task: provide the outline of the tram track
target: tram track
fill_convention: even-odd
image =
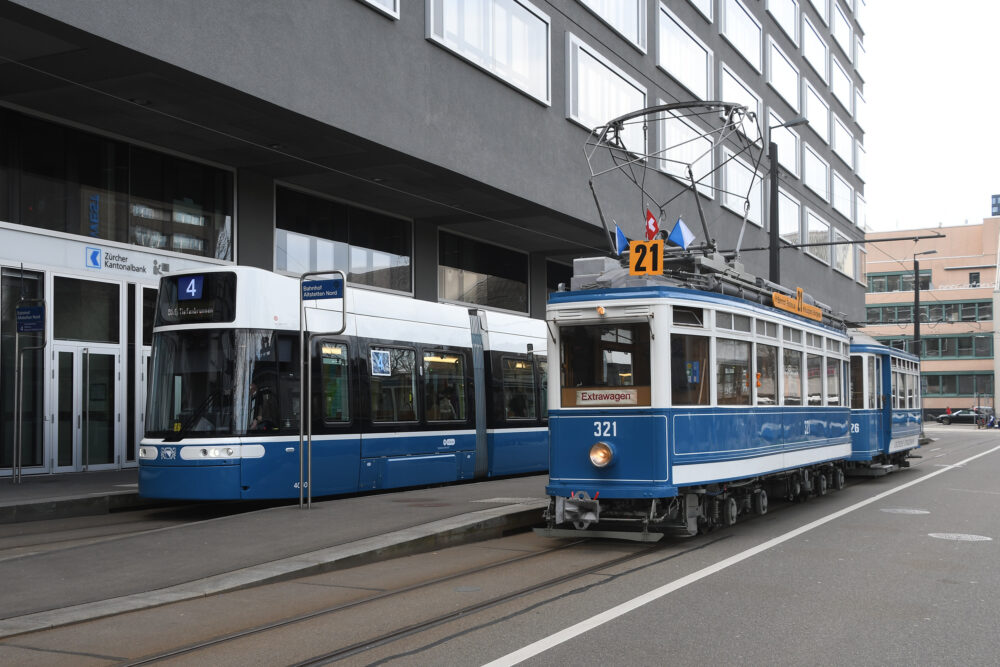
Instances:
[[[123,667],[153,664],[185,656],[190,657],[227,644],[276,632],[294,625],[381,602],[463,578],[506,567],[517,566],[563,551],[580,547],[594,541],[588,538],[482,565],[385,591],[356,600],[282,618],[271,622],[122,663]],[[317,654],[294,664],[301,665],[321,665],[355,656],[468,616],[485,611],[511,601],[592,575],[597,572],[641,559],[663,549],[668,545],[659,543],[638,548],[628,553],[553,577],[443,613],[325,652]],[[702,549],[729,536],[722,536],[687,549],[671,553],[668,559]]]

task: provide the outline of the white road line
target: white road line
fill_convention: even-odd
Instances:
[[[1000,450],[999,446],[936,471],[838,511],[707,567],[644,594],[490,662],[483,667],[505,667],[514,665],[544,652],[658,599],[707,577],[717,573],[843,516],[974,460]]]

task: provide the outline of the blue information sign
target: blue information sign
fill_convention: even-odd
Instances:
[[[16,307],[16,322],[17,332],[22,333],[27,333],[44,332],[44,306],[38,305],[36,306],[22,306]]]
[[[343,298],[343,280],[340,278],[328,279],[302,282],[302,296],[303,300],[309,300]]]
[[[178,278],[177,297],[178,301],[193,300],[197,300],[202,298],[203,284],[204,276],[198,275],[193,276],[183,276]]]

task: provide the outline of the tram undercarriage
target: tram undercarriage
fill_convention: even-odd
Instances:
[[[544,514],[547,525],[534,531],[546,537],[598,537],[647,542],[659,541],[664,535],[687,537],[709,532],[719,527],[734,525],[741,516],[767,514],[769,497],[783,498],[793,502],[802,502],[813,496],[824,496],[831,490],[840,490],[845,486],[846,472],[841,464],[830,463],[736,482],[680,488],[676,497],[652,499],[609,499],[591,498],[586,491],[575,492],[569,497],[553,496]]]

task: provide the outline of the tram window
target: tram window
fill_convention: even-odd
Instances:
[[[704,309],[685,306],[673,306],[673,324],[678,325],[700,327],[704,326]]]
[[[883,399],[881,385],[880,360],[875,357],[869,357],[868,362],[869,390],[869,407],[873,409],[883,407]]]
[[[325,423],[350,422],[348,371],[348,357],[346,344],[338,342],[323,342],[320,346],[321,368],[322,413]]]
[[[823,382],[822,373],[823,359],[821,355],[807,354],[807,391],[808,405],[813,406],[819,406],[823,405]]]
[[[773,322],[769,322],[762,320],[757,320],[756,327],[757,334],[773,338],[777,338],[777,324]]]
[[[717,362],[717,405],[749,405],[751,401],[750,372],[749,364],[750,360],[750,342],[719,338],[716,342]]]
[[[544,420],[548,417],[547,398],[548,379],[547,358],[542,356],[536,356],[538,372],[539,400],[539,407],[541,416]]]
[[[802,405],[802,352],[795,350],[785,349],[783,353],[783,393],[785,405]]]
[[[733,326],[734,330],[750,333],[751,329],[751,317],[740,315],[733,315]]]
[[[864,376],[865,358],[861,356],[856,355],[851,357],[850,364],[850,394],[851,400],[850,407],[853,409],[865,409],[864,392]]]
[[[710,379],[709,338],[699,336],[672,334],[670,338],[671,344],[671,384],[673,405],[710,405]]]
[[[561,346],[560,353],[561,405],[569,407],[607,405],[650,405],[650,326],[644,322],[631,324],[576,326],[569,326],[560,328]],[[610,387],[635,387],[629,390],[617,392],[591,391]]]
[[[814,348],[823,349],[823,337],[812,333],[807,333],[807,345]]]
[[[716,328],[731,329],[733,328],[733,316],[731,313],[721,312],[716,312]]]
[[[503,357],[501,361],[501,368],[505,419],[536,419],[536,408],[533,361],[525,359],[519,359]]]
[[[828,357],[826,360],[826,391],[827,405],[836,406],[842,404],[841,393],[842,389],[841,378],[842,363],[839,359]]]
[[[786,326],[783,331],[783,337],[785,341],[801,344],[802,340],[802,331],[800,330],[790,328]]]
[[[370,352],[371,417],[373,422],[409,422],[418,420],[415,397],[416,393],[415,350],[409,349],[379,347],[371,347]]]
[[[457,353],[438,351],[425,351],[423,355],[423,369],[427,419],[433,421],[460,421],[466,419],[466,402],[464,356]]]
[[[778,347],[758,343],[756,347],[756,373],[757,405],[775,405],[777,401],[777,363]]]
[[[915,389],[914,390],[916,377],[911,374],[906,374],[907,403],[907,407],[911,409],[916,408]]]

